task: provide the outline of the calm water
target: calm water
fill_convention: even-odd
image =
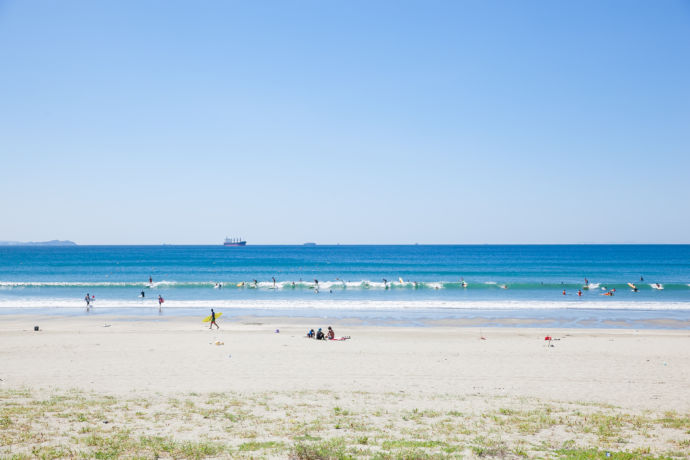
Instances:
[[[67,247],[0,247],[0,312],[23,308],[83,308],[86,292],[95,297],[94,308],[113,309],[128,307],[158,310],[157,296],[163,296],[165,310],[215,306],[227,309],[298,312],[307,309],[371,318],[383,310],[410,318],[419,314],[448,316],[457,309],[529,311],[573,309],[592,311],[635,310],[675,312],[683,318],[690,310],[690,245],[419,246],[249,246],[242,248],[215,246],[89,246]],[[639,289],[636,293],[627,285],[630,281]],[[616,289],[614,296],[603,296],[612,289]],[[587,277],[590,289],[583,289]]]

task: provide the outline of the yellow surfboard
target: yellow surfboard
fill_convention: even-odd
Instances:
[[[237,283],[236,286],[239,287],[243,287],[245,283],[243,282],[239,282],[241,283]]]
[[[204,319],[203,320],[202,322],[210,322],[212,317],[210,315]],[[222,314],[221,312],[218,312],[215,314],[216,318],[217,318],[223,315]]]

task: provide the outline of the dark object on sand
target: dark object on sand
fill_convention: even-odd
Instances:
[[[34,331],[39,331],[39,326],[34,326]]]

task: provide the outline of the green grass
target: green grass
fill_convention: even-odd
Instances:
[[[556,451],[556,453],[561,459],[572,460],[596,460],[601,459],[606,460],[610,459],[617,460],[630,460],[643,459],[655,460],[670,459],[673,457],[663,456],[653,456],[644,451],[620,452],[600,450],[593,448],[587,449],[564,449]]]
[[[298,443],[292,448],[292,453],[296,459],[303,460],[352,460],[356,458],[346,451],[346,443],[341,437],[315,443]]]
[[[275,449],[282,448],[285,444],[281,442],[271,441],[266,441],[262,442],[252,441],[253,442],[248,442],[241,444],[238,448],[239,451],[252,451],[270,449]]]

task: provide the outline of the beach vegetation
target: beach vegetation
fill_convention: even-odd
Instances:
[[[333,438],[333,439],[322,441],[315,443],[309,443],[301,442],[294,445],[292,452],[295,458],[301,460],[353,460],[356,458],[346,451],[346,441],[341,438]]]
[[[238,448],[239,451],[252,451],[270,449],[277,449],[283,447],[284,443],[276,441],[264,441],[262,442],[256,441],[241,443]]]
[[[657,456],[651,455],[647,452],[638,450],[627,452],[605,450],[594,448],[575,449],[561,449],[556,452],[561,459],[568,460],[606,460],[610,459],[615,460],[634,460],[642,458],[650,460],[664,460],[673,458],[666,455]]]
[[[685,430],[690,433],[690,414],[683,415],[679,415],[676,411],[668,411],[657,420],[666,428],[671,428],[681,430]]]
[[[156,458],[205,458],[209,457],[258,458],[266,457],[415,459],[456,458],[461,456],[594,459],[603,458],[607,450],[616,458],[690,458],[690,440],[684,434],[690,427],[685,413],[653,411],[635,415],[621,410],[605,410],[595,405],[579,406],[575,403],[550,403],[533,398],[518,405],[516,399],[502,398],[499,404],[482,396],[447,411],[447,398],[431,395],[365,394],[341,393],[341,400],[353,402],[346,407],[333,405],[333,392],[322,398],[317,392],[284,392],[279,395],[256,393],[251,401],[238,394],[203,394],[172,397],[161,395],[144,399],[121,399],[79,391],[53,392],[41,398],[40,393],[12,395],[10,391],[0,390],[0,458]],[[475,410],[478,402],[481,407],[492,406],[496,409]],[[648,437],[654,440],[649,446],[643,444]],[[271,411],[262,403],[271,401]],[[206,437],[198,438],[197,432],[203,432]]]
[[[440,441],[430,440],[388,440],[381,443],[381,448],[388,450],[404,448],[432,448],[440,446],[446,446],[446,443]]]

